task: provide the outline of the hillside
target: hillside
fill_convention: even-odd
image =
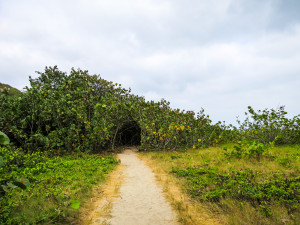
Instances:
[[[4,84],[0,82],[0,92],[4,92],[5,88],[7,88],[10,95],[14,95],[19,93],[22,92],[17,89],[7,84]]]

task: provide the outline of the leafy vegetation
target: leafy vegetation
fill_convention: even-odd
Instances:
[[[225,146],[211,147],[205,149],[169,152],[155,152],[143,153],[144,156],[156,161],[158,165],[171,174],[180,179],[183,188],[187,193],[213,212],[226,215],[227,219],[224,223],[235,224],[282,224],[282,220],[287,224],[298,224],[300,220],[300,210],[299,206],[300,198],[300,151],[300,145],[286,146],[275,146],[267,150],[268,154],[263,154],[261,158],[245,156],[247,157],[228,157],[224,152],[224,148],[229,149],[226,151],[232,151],[237,144],[226,144]]]
[[[6,145],[10,143],[10,139],[7,137],[7,135],[0,131],[0,145]]]
[[[228,148],[224,146],[224,153],[227,158],[235,157],[240,159],[241,158],[254,158],[258,160],[259,160],[264,156],[268,156],[272,157],[272,155],[269,155],[268,152],[269,149],[274,147],[277,138],[277,136],[273,142],[269,142],[269,144],[264,144],[260,142],[248,140],[249,141],[238,141],[236,145],[234,145],[232,150],[228,150]]]
[[[241,134],[243,138],[255,140],[259,140],[260,142],[267,143],[271,142],[275,139],[276,144],[295,144],[300,142],[300,116],[295,116],[292,118],[286,118],[287,113],[284,109],[284,106],[279,107],[277,110],[273,109],[267,109],[255,111],[250,105],[248,108],[248,113],[244,113],[247,115],[251,115],[243,122],[239,121]]]
[[[300,186],[300,177],[295,177],[287,178],[281,174],[276,174],[270,177],[269,180],[262,181],[261,173],[248,169],[244,171],[237,171],[233,169],[228,173],[221,172],[215,167],[198,167],[194,168],[188,168],[184,170],[175,169],[171,171],[181,177],[185,177],[190,185],[190,192],[193,197],[197,197],[201,200],[218,201],[222,198],[233,198],[242,201],[248,201],[254,205],[259,205],[265,215],[270,216],[271,212],[268,206],[273,203],[285,205],[290,213],[291,212],[297,209],[300,200],[299,196]]]
[[[11,188],[1,195],[0,224],[14,224],[65,223],[76,217],[77,211],[84,202],[86,198],[90,196],[93,185],[103,182],[105,175],[114,168],[118,162],[114,157],[91,154],[81,153],[64,156],[46,157],[42,152],[26,153],[21,149],[17,149],[9,146],[7,147],[0,147],[0,153],[3,157],[3,164],[0,168],[0,182],[5,183],[22,178],[23,181],[30,181],[30,185],[24,190],[17,188]]]
[[[1,197],[0,222],[8,224],[62,223],[67,221],[82,204],[93,185],[102,181],[105,174],[112,170],[117,163],[113,156],[104,156],[107,150],[115,152],[118,147],[124,145],[138,145],[139,151],[166,150],[158,153],[151,152],[152,156],[169,164],[165,167],[184,182],[189,194],[201,202],[215,203],[222,212],[232,214],[237,212],[246,213],[246,208],[267,224],[280,224],[279,210],[285,211],[286,220],[292,223],[299,220],[299,155],[300,133],[300,115],[289,118],[283,106],[276,109],[267,109],[255,111],[252,107],[248,107],[247,118],[236,127],[219,122],[213,124],[202,108],[199,113],[170,108],[170,103],[163,99],[159,102],[147,101],[142,97],[133,94],[119,85],[103,79],[97,75],[89,75],[87,71],[72,69],[69,74],[61,71],[56,67],[45,67],[45,72],[38,72],[38,78],[29,78],[30,87],[26,87],[24,92],[20,92],[7,85],[0,84],[0,191]],[[293,143],[292,147],[282,146]],[[226,144],[222,149],[217,147]]]
[[[8,180],[6,184],[2,184],[0,187],[0,197],[1,197],[6,193],[4,192],[9,192],[10,189],[14,189],[18,188],[25,189],[29,186],[29,182],[28,179],[23,179],[25,178],[19,179],[21,178],[16,178],[13,180],[14,181]],[[0,148],[2,144],[3,145],[8,145],[10,142],[9,138],[2,132],[0,130]],[[0,155],[0,169],[4,164],[4,159],[1,153]]]
[[[210,145],[216,142],[222,142],[221,137],[226,139],[230,132],[224,124],[213,125],[202,109],[197,115],[191,111],[181,111],[177,109],[171,109],[168,102],[164,100],[157,102],[146,102],[144,98],[131,94],[129,90],[122,88],[117,84],[101,79],[98,75],[90,76],[87,71],[77,70],[72,69],[69,75],[60,71],[55,67],[46,69],[37,79],[30,79],[31,88],[26,87],[26,91],[18,97],[11,97],[4,93],[0,95],[0,109],[2,113],[0,117],[0,129],[7,133],[13,142],[18,146],[29,152],[36,151],[52,151],[61,153],[78,151],[93,152],[109,148],[113,149],[123,142],[122,138],[125,131],[124,126],[134,123],[139,129],[140,149],[169,149],[195,147],[202,145]]]

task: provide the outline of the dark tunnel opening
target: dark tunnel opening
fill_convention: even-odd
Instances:
[[[139,125],[135,120],[131,121],[125,122],[121,128],[118,133],[119,143],[119,145],[126,146],[136,146],[141,144],[141,129]]]

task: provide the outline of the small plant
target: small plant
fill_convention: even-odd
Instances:
[[[280,165],[284,167],[289,167],[292,161],[290,158],[291,157],[282,157],[284,158],[280,158],[277,160],[279,164]]]
[[[224,154],[227,158],[232,158],[232,157],[240,159],[243,158],[253,158],[259,160],[265,155],[267,156],[267,152],[269,149],[274,147],[275,143],[278,139],[278,137],[276,137],[273,141],[266,144],[256,141],[238,141],[236,145],[235,144],[232,150],[228,150],[227,146],[222,149],[225,151]]]
[[[245,145],[242,141],[238,141],[237,143],[238,144],[234,146],[232,150],[228,150],[228,148],[226,147],[223,148],[225,152],[224,153],[225,156],[229,158],[232,157],[239,158],[239,159],[243,157],[245,154]]]
[[[11,181],[6,183],[6,186],[5,184],[1,184],[0,187],[0,196],[3,196],[5,192],[9,192],[10,189],[14,189],[18,188],[18,187],[22,189],[26,189],[29,185],[30,183],[28,179],[22,178],[18,178],[14,181]],[[10,143],[10,139],[7,136],[7,135],[0,131],[0,145],[7,145]],[[0,157],[0,166],[1,168],[4,164],[4,159],[1,155]]]
[[[6,145],[10,143],[10,140],[7,135],[0,131],[0,145]]]
[[[253,142],[249,144],[248,149],[248,157],[251,158],[261,159],[262,155],[268,150],[269,146],[265,145],[265,144],[254,141]]]
[[[180,155],[172,155],[170,156],[172,160],[178,159],[183,157]]]

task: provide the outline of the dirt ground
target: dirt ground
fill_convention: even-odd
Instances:
[[[122,225],[178,225],[176,213],[171,208],[170,204],[166,200],[163,194],[162,188],[157,184],[154,174],[149,167],[146,166],[144,162],[137,157],[135,148],[127,148],[123,153],[118,155],[119,159],[121,160],[121,164],[117,170],[113,172],[104,187],[102,187],[101,194],[101,198],[94,200],[94,208],[93,212],[86,216],[85,221],[81,224],[99,224]]]

